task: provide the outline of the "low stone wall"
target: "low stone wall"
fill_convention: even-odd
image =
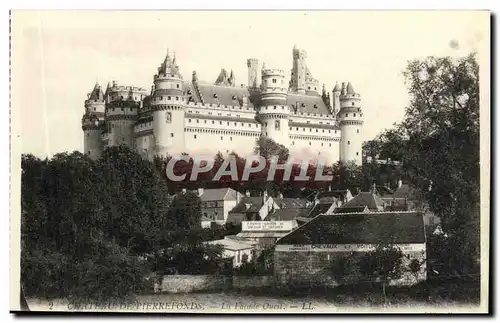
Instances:
[[[232,282],[230,278],[224,276],[206,275],[165,275],[163,278],[160,291],[162,292],[175,293],[186,293],[200,291],[204,291],[223,290],[231,286]]]
[[[263,287],[269,287],[273,286],[274,282],[274,277],[272,276],[233,276],[232,283],[233,290],[234,289],[254,288]]]

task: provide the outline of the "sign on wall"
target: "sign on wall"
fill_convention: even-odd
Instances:
[[[296,251],[303,252],[365,252],[375,250],[376,245],[364,244],[317,244],[313,245],[275,245],[275,251],[288,252],[292,252]],[[395,246],[400,248],[402,252],[419,251],[425,251],[425,244],[401,244]]]
[[[291,231],[293,227],[293,221],[242,221],[242,231]]]

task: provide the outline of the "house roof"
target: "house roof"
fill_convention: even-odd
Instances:
[[[253,248],[253,244],[246,243],[242,241],[238,241],[231,239],[219,239],[221,240],[216,240],[207,242],[208,244],[215,245],[221,245],[225,248],[223,249],[232,250],[242,250],[249,249]]]
[[[263,204],[263,197],[251,197],[243,196],[240,201],[229,213],[239,213],[254,212],[259,211]],[[247,208],[247,206],[248,205],[251,207]]]
[[[423,216],[416,212],[382,212],[378,213],[354,213],[344,214],[322,215],[312,219],[306,223],[278,241],[277,244],[281,245],[288,244],[377,244],[383,241],[387,241],[400,244],[425,243],[425,232]]]
[[[273,198],[275,203],[281,208],[303,208],[306,204],[307,201],[305,199],[291,198]]]
[[[405,197],[409,198],[409,199],[414,197],[414,191],[410,186],[409,184],[403,184],[395,190],[393,196],[397,198],[405,198]]]
[[[203,193],[200,197],[201,201],[211,201],[232,200],[236,200],[236,196],[237,192],[231,188],[218,188],[216,189],[205,189],[204,188]]]
[[[382,208],[385,206],[385,202],[377,195],[371,192],[361,192],[349,201],[341,206],[339,207],[342,208],[352,207],[359,206],[366,206],[371,210],[379,210],[377,209]]]
[[[283,208],[285,209],[280,209],[276,210],[273,214],[268,215],[265,220],[268,221],[286,221],[293,220],[298,217],[305,217],[312,210],[309,208]]]
[[[351,207],[337,207],[333,212],[338,214],[341,213],[362,213],[368,211],[367,207],[365,206],[353,206]]]
[[[316,195],[316,199],[321,199],[334,198],[337,200],[341,199],[340,200],[344,199],[346,195],[347,195],[349,190],[345,189],[346,190],[333,190],[324,192],[320,192]]]
[[[316,204],[308,214],[307,216],[308,218],[312,218],[325,213],[332,208],[333,203],[326,202],[328,203],[320,203]]]

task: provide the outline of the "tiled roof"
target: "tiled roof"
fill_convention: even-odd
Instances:
[[[247,107],[253,110],[253,105],[250,99],[250,94],[247,87],[242,87],[222,86],[216,85],[199,83],[198,88],[205,104],[225,105],[236,106],[241,106],[243,103],[243,97],[247,97]],[[197,98],[199,103],[201,100],[201,98]]]
[[[282,245],[289,244],[377,244],[383,241],[401,244],[425,243],[425,236],[423,216],[415,212],[382,212],[380,213],[359,213],[324,215],[318,216],[281,239],[276,243]]]
[[[218,188],[216,189],[205,189],[204,188],[203,193],[200,197],[201,201],[211,201],[232,200],[236,200],[236,191],[230,188]]]
[[[414,197],[414,190],[407,184],[403,184],[395,190],[393,196],[397,198],[404,198],[406,197],[410,199],[410,198]]]
[[[291,107],[291,111],[295,111],[299,113],[305,113],[316,114],[331,115],[331,113],[320,96],[318,95],[303,95],[291,93],[288,93],[287,98],[287,104]]]
[[[96,83],[89,97],[90,100],[104,100],[104,94],[100,85]]]
[[[349,82],[348,81],[347,88],[347,93],[350,94],[356,94],[351,83]]]
[[[241,241],[238,241],[230,239],[220,239],[222,240],[209,241],[208,244],[217,245],[221,245],[225,248],[223,249],[232,250],[242,250],[254,248],[252,244],[245,243],[240,240]]]
[[[333,197],[337,200],[343,200],[346,196],[348,192],[347,188],[346,190],[335,190],[323,192],[319,192],[316,196],[317,199],[320,199],[330,197],[328,198]]]
[[[307,216],[308,218],[312,218],[317,216],[321,214],[323,214],[327,212],[332,208],[333,204],[334,203],[317,203],[309,213]]]
[[[274,198],[274,202],[281,208],[302,208],[306,205],[306,200],[302,199],[294,198]]]
[[[263,203],[263,197],[249,197],[243,196],[240,201],[229,213],[240,213],[249,212],[252,208],[256,208],[260,209],[262,207]],[[247,209],[247,204],[251,205],[250,206],[250,209]]]
[[[385,202],[377,195],[372,193],[373,192],[361,192],[352,199],[346,203],[341,206],[340,208],[352,207],[357,206],[366,206],[371,210],[379,210],[377,209],[382,208],[385,206]]]
[[[367,207],[365,206],[354,206],[350,207],[339,207],[334,210],[334,213],[338,214],[341,213],[362,213],[367,211]]]
[[[305,217],[309,213],[311,209],[309,208],[283,208],[285,209],[280,209],[275,211],[274,213],[269,215],[266,217],[266,221],[286,221],[293,220],[298,217]]]

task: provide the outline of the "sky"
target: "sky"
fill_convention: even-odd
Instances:
[[[84,101],[97,80],[104,88],[109,81],[117,80],[120,84],[140,86],[149,90],[153,82],[153,76],[168,51],[175,52],[183,79],[190,79],[194,69],[201,81],[214,82],[222,68],[234,71],[237,83],[247,83],[247,58],[257,58],[268,67],[284,69],[289,80],[294,45],[307,51],[307,64],[313,76],[331,92],[336,82],[350,81],[361,96],[364,115],[363,137],[367,141],[402,119],[409,99],[402,74],[408,61],[433,56],[464,56],[479,49],[489,39],[484,33],[485,13],[466,11],[309,11],[222,11],[41,11],[14,11],[12,15],[11,84],[11,100],[13,135],[19,139],[21,153],[29,153],[43,157],[66,151],[83,150],[83,132],[81,128],[81,119],[84,112]]]

